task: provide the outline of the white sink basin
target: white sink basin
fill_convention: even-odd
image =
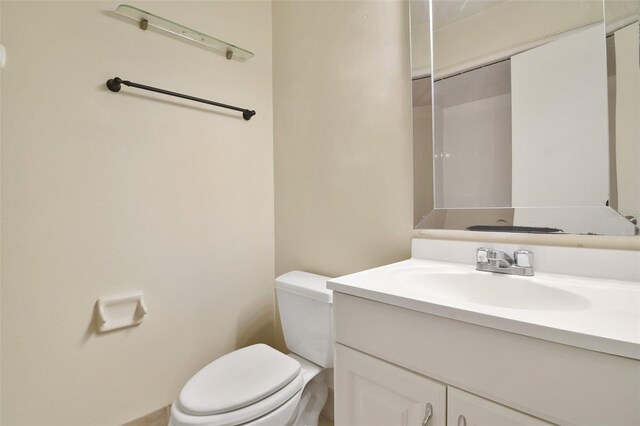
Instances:
[[[573,249],[538,247],[536,251],[542,261],[534,276],[528,277],[476,271],[475,265],[416,258],[333,279],[328,282],[328,288],[343,293],[430,314],[564,344],[632,358],[640,360],[640,283],[636,280],[629,281],[544,272],[545,261],[548,266],[553,259],[559,259],[558,266],[571,261],[573,270],[594,270],[601,268],[615,272],[628,266],[629,271],[638,266],[637,256],[626,253],[602,251],[581,251]],[[474,259],[475,249],[472,243],[447,242],[463,245],[465,257]]]
[[[547,311],[571,311],[588,309],[591,305],[590,301],[581,295],[557,287],[559,280],[548,277],[526,277],[475,271],[458,271],[452,270],[445,272],[427,271],[423,268],[417,268],[409,266],[392,272],[396,285],[414,293],[418,293],[422,296],[433,300],[442,299],[448,299],[483,305],[487,305],[505,308]]]

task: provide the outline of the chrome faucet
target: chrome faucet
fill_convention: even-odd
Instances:
[[[534,276],[533,263],[533,252],[526,250],[518,250],[514,252],[513,257],[504,252],[488,248],[477,248],[477,257],[476,270],[480,271],[493,272],[508,274],[530,276]]]

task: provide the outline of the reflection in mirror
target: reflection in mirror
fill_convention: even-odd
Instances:
[[[418,70],[414,65],[414,218],[417,228],[436,228],[523,232],[634,235],[638,232],[634,222],[639,210],[640,184],[637,168],[639,160],[639,113],[638,16],[640,1],[616,2],[607,5],[606,29],[602,2],[589,0],[550,1],[431,0],[433,53],[429,65]],[[432,103],[425,99],[427,74],[432,74]],[[412,16],[412,55],[416,57],[415,40],[419,35]]]
[[[430,33],[429,0],[411,0],[410,4],[412,81],[413,120],[413,154],[414,186],[413,190],[414,208],[414,224],[419,223],[427,212],[433,211],[434,205],[433,178],[432,112],[432,101],[430,71]]]
[[[432,119],[431,90],[431,81],[430,77],[416,78],[412,83],[413,117],[413,150],[414,184],[414,223],[418,223],[423,217],[425,212],[433,211],[434,205],[433,168]]]
[[[625,14],[620,11],[620,2],[605,1],[605,13],[607,28],[606,48],[607,52],[609,143],[609,176],[610,206],[631,221],[637,224],[640,213],[640,68],[640,27],[638,19],[640,12],[640,1],[635,2],[638,6],[635,14]]]
[[[460,74],[437,79],[435,83],[436,92],[434,114],[436,132],[434,140],[435,148],[435,205],[439,208],[511,207],[511,89],[510,62],[506,60]]]

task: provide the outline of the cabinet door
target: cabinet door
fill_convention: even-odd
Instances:
[[[509,426],[532,425],[551,425],[551,424],[496,403],[449,386],[448,389],[447,426]]]
[[[394,365],[336,343],[335,379],[336,383],[335,412],[335,424],[349,426],[376,426],[380,425],[399,426],[444,426],[446,419],[446,386]],[[428,411],[432,413],[425,423]]]

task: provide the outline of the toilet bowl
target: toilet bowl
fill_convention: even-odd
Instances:
[[[237,425],[268,426],[300,425],[315,426],[327,397],[327,387],[323,369],[333,367],[332,318],[332,292],[326,289],[326,277],[298,271],[293,271],[276,278],[276,290],[285,342],[292,353],[285,354],[263,344],[258,344],[239,349],[215,360],[203,368],[186,383],[171,408],[170,426],[204,425],[209,426]]]

